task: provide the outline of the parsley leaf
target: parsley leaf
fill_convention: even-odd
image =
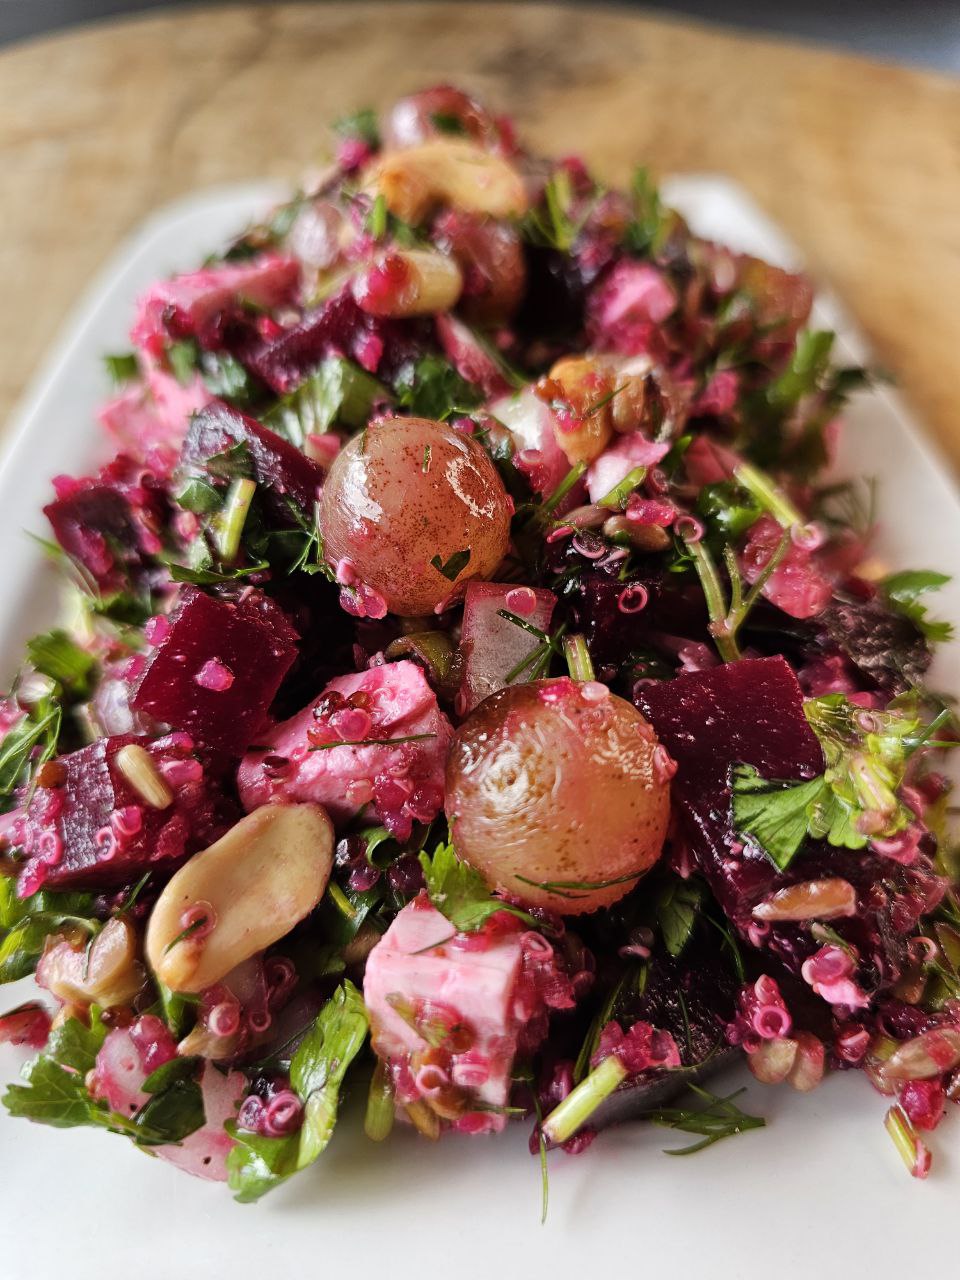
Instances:
[[[423,850],[419,856],[429,897],[433,905],[461,932],[477,931],[490,916],[501,910],[506,910],[536,927],[536,923],[530,915],[492,895],[481,875],[458,857],[452,843],[441,843],[432,855]]]
[[[172,342],[167,348],[167,359],[171,373],[181,385],[189,385],[197,372],[200,358],[200,349],[195,340],[191,339]]]
[[[439,355],[429,354],[402,366],[393,383],[399,406],[409,410],[412,416],[444,420],[456,413],[469,411],[481,402],[482,397],[477,389],[460,376],[451,363]]]
[[[377,115],[373,109],[367,108],[336,120],[332,126],[335,133],[344,138],[358,138],[374,149],[380,148],[379,128]]]
[[[453,553],[444,563],[439,554],[432,557],[430,563],[435,569],[451,582],[455,581],[458,576],[467,566],[471,558],[471,551],[469,547]]]
[[[781,871],[789,865],[809,833],[811,808],[822,801],[828,788],[824,776],[800,784],[764,779],[751,765],[734,765],[732,773],[732,809],[734,825],[738,832],[752,836]]]
[[[17,786],[26,780],[27,775],[52,758],[56,751],[62,722],[62,708],[58,700],[51,695],[40,699],[27,715],[12,726],[0,741],[0,810],[6,811],[12,803]]]
[[[27,643],[28,656],[34,668],[57,682],[72,700],[79,700],[87,695],[89,687],[89,677],[94,665],[94,660],[90,653],[80,647],[63,629],[54,629],[32,637]]]
[[[302,449],[308,434],[326,432],[335,422],[350,428],[363,427],[370,415],[374,404],[389,401],[390,397],[385,386],[355,363],[343,357],[336,356],[328,358],[292,392],[280,399],[263,417],[264,423]]]
[[[897,573],[889,576],[879,584],[891,609],[910,620],[930,642],[941,642],[951,639],[953,628],[949,622],[928,619],[926,606],[920,603],[919,597],[925,593],[938,590],[950,581],[951,576],[933,571],[916,570]]]
[[[299,1133],[280,1138],[266,1138],[237,1128],[235,1122],[228,1123],[227,1130],[237,1140],[227,1159],[228,1183],[238,1201],[245,1203],[254,1201],[290,1176],[311,1164],[328,1145],[336,1121],[340,1090],[348,1069],[362,1047],[367,1035],[369,1023],[362,997],[352,983],[345,981],[326,1004],[294,1054],[290,1066],[290,1082],[304,1106],[303,1123]]]
[[[107,1034],[106,1029],[92,1011],[90,1028],[74,1017],[52,1031],[45,1050],[22,1069],[23,1084],[9,1086],[2,1100],[10,1114],[63,1128],[90,1124],[110,1126],[110,1114],[104,1105],[92,1101],[85,1085],[85,1074],[94,1067],[97,1054]]]
[[[131,352],[119,354],[108,354],[103,356],[103,362],[110,380],[114,386],[119,387],[136,379],[139,373],[139,368],[136,355]]]
[[[673,877],[664,885],[656,900],[656,916],[665,947],[671,956],[679,956],[691,936],[703,898],[703,888],[697,881]]]

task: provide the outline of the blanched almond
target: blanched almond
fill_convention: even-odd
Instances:
[[[464,139],[442,138],[386,153],[373,166],[370,176],[372,190],[383,196],[391,213],[405,222],[418,225],[436,206],[448,205],[467,211],[503,218],[522,215],[528,208],[527,193],[520,173],[507,160]]]
[[[58,941],[45,952],[37,968],[37,981],[68,1005],[83,1006],[96,1003],[108,1009],[131,1003],[143,984],[145,971],[137,960],[137,937],[133,926],[124,917],[115,917],[108,922],[88,947],[75,945],[63,940]]]
[[[450,310],[458,301],[463,287],[463,277],[460,268],[454,259],[433,250],[404,250],[388,252],[380,257],[356,276],[353,285],[354,298],[364,311],[381,317],[401,318],[436,314]]]
[[[329,879],[333,850],[333,829],[325,810],[313,804],[270,804],[247,815],[213,845],[192,857],[170,880],[155,905],[147,928],[146,955],[155,974],[172,990],[197,993],[219,981],[236,966],[282,938],[319,903]]]

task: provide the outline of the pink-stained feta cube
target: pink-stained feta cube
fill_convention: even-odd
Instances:
[[[185,386],[149,358],[143,358],[145,381],[127,388],[103,405],[98,412],[98,420],[121,449],[163,476],[169,475],[175,465],[192,416],[210,402],[211,397],[198,375]]]
[[[239,1071],[223,1072],[208,1061],[203,1068],[200,1083],[206,1123],[179,1143],[150,1148],[153,1154],[195,1176],[212,1181],[227,1181],[226,1158],[234,1143],[224,1128],[225,1121],[236,1118],[238,1104],[247,1087],[245,1076]],[[152,1062],[136,1034],[139,1025],[149,1019],[142,1019],[131,1028],[117,1028],[109,1032],[99,1052],[88,1086],[92,1098],[106,1101],[112,1110],[129,1118],[150,1099],[142,1088],[144,1081],[158,1063]]]
[[[509,1102],[512,1068],[521,1028],[535,1012],[525,977],[527,946],[531,938],[552,957],[552,948],[540,935],[524,933],[520,922],[501,912],[478,934],[461,934],[422,894],[402,910],[367,959],[363,992],[370,1018],[372,1047],[389,1068],[398,1107],[423,1102],[464,1132],[502,1131],[506,1115],[490,1108],[504,1108]]]
[[[215,336],[218,322],[223,314],[239,308],[245,301],[269,309],[294,300],[299,280],[299,265],[295,259],[271,253],[267,253],[245,262],[218,266],[176,276],[153,286],[138,302],[136,318],[130,337],[137,348],[155,358],[160,358],[167,341],[195,337],[203,344]]]
[[[619,439],[595,459],[586,473],[586,481],[590,502],[597,502],[605,496],[635,468],[641,466],[652,467],[659,463],[669,450],[669,442],[651,442],[637,431]]]
[[[594,291],[588,303],[588,334],[600,349],[619,352],[625,355],[639,355],[657,348],[659,328],[676,309],[677,299],[673,289],[662,272],[651,264],[625,259],[619,262]]]
[[[538,493],[549,494],[563,480],[570,468],[569,462],[557,442],[555,430],[555,417],[550,408],[528,387],[516,394],[500,398],[490,405],[490,412],[510,431],[515,443],[514,465],[525,475],[533,490]]]
[[[468,584],[465,595],[461,647],[464,657],[463,679],[456,708],[458,714],[466,714],[485,698],[507,686],[507,677],[529,658],[541,643],[535,635],[500,615],[501,610],[508,611],[545,634],[549,632],[556,596],[548,590],[515,585],[475,581]],[[528,680],[532,673],[529,669],[515,678]]]
[[[414,821],[430,822],[442,806],[445,762],[453,731],[419,665],[407,659],[334,679],[317,699],[291,718],[259,736],[258,746],[247,753],[238,772],[239,796],[248,811],[274,799],[322,803],[335,823],[348,821],[368,805],[398,838],[408,838]]]

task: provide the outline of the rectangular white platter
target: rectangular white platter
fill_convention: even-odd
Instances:
[[[53,1130],[0,1116],[0,1280],[161,1280],[247,1280],[267,1276],[328,1276],[343,1280],[420,1280],[427,1275],[581,1280],[585,1276],[707,1277],[711,1280],[816,1274],[820,1280],[954,1273],[960,1172],[957,1121],[952,1117],[933,1138],[935,1170],[926,1184],[909,1179],[883,1129],[884,1102],[859,1075],[837,1076],[811,1096],[759,1086],[744,1071],[723,1079],[722,1085],[750,1084],[745,1109],[767,1116],[768,1126],[681,1160],[661,1155],[664,1147],[684,1145],[683,1137],[646,1125],[606,1132],[583,1156],[551,1156],[549,1220],[540,1226],[540,1178],[523,1125],[498,1139],[451,1139],[432,1146],[400,1130],[382,1147],[363,1138],[356,1098],[347,1106],[331,1147],[316,1166],[256,1206],[236,1206],[223,1186],[201,1183],[135,1151],[126,1140],[99,1132]],[[58,593],[50,570],[24,530],[45,534],[42,512],[53,473],[84,473],[107,455],[92,415],[107,391],[101,360],[103,352],[124,350],[134,297],[156,277],[193,266],[282,194],[274,186],[256,185],[202,193],[159,211],[117,254],[81,302],[22,405],[0,471],[0,621],[0,674],[6,682],[16,669],[23,639],[52,622]],[[859,397],[849,414],[836,474],[877,476],[882,524],[877,551],[894,567],[932,568],[960,575],[960,503],[945,466],[893,391],[882,387]],[[719,177],[682,177],[666,183],[665,194],[700,233],[788,266],[800,266],[799,255],[738,187]],[[814,322],[840,332],[840,358],[865,359],[863,344],[834,300],[821,296]],[[939,657],[933,682],[944,690],[960,691],[960,644]],[[960,586],[955,581],[935,600],[939,615],[960,623]],[[12,1081],[24,1055],[0,1046],[0,1081]],[[23,997],[19,986],[3,993],[4,1008]]]

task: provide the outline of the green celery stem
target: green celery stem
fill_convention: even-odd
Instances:
[[[543,1135],[550,1144],[559,1145],[565,1142],[583,1126],[606,1098],[612,1094],[628,1074],[627,1069],[616,1055],[610,1055],[585,1077],[550,1114],[542,1125]]]

